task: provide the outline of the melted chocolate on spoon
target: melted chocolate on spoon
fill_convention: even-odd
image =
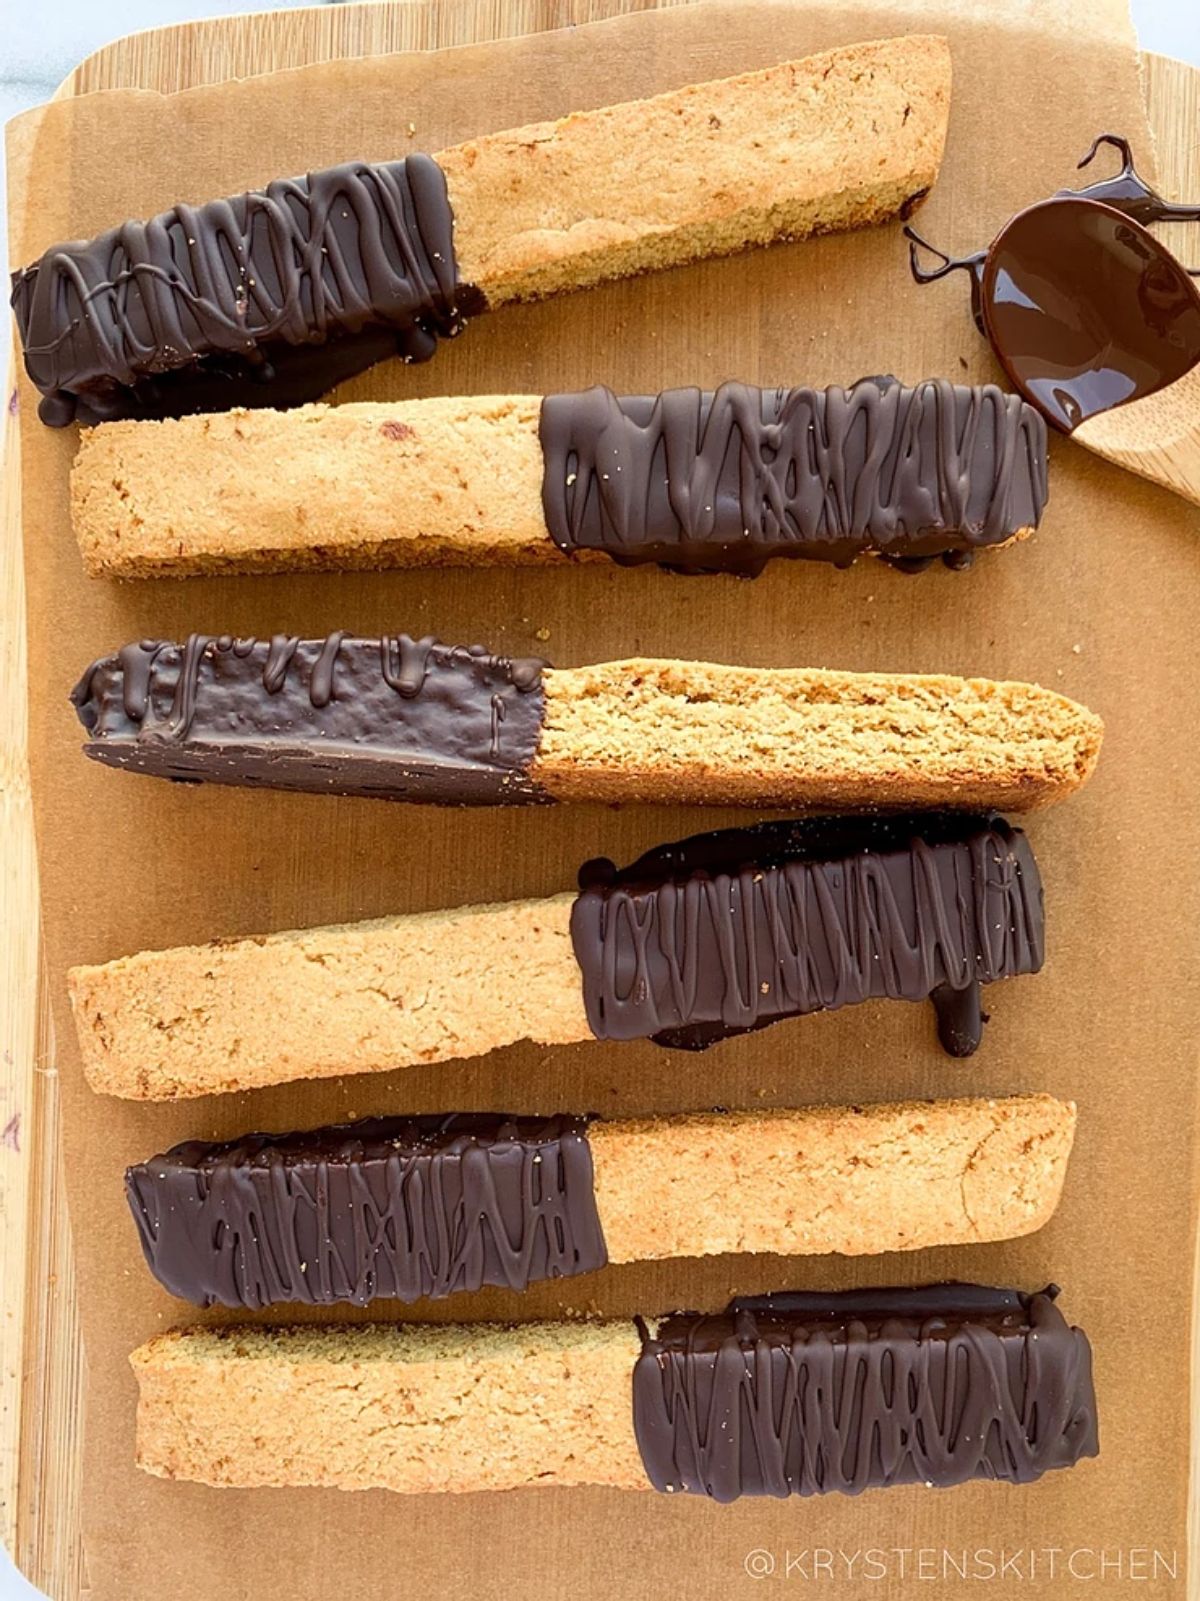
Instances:
[[[955,260],[936,250],[909,229],[911,267],[917,282],[928,282],[961,268],[971,277],[974,315],[1013,384],[1059,428],[1068,433],[1089,417],[1154,393],[1179,379],[1200,362],[1200,296],[1187,271],[1142,225],[1159,220],[1200,220],[1200,207],[1167,202],[1136,173],[1127,140],[1102,134],[1079,165],[1087,166],[1103,143],[1114,146],[1123,156],[1121,172],[1078,191],[1066,190],[1015,215],[986,251]],[[921,265],[917,247],[931,250],[941,264],[932,270]]]
[[[1110,206],[1092,200],[1068,199],[1046,201],[1014,217],[989,252],[982,273],[982,302],[989,338],[1012,383],[1057,426],[1068,433],[1088,418],[1156,392],[1183,377],[1200,359],[1200,294],[1182,266],[1145,228]]]

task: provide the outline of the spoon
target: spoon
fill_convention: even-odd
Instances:
[[[971,279],[973,313],[1013,386],[1055,426],[1099,454],[1200,504],[1200,294],[1190,273],[1143,225],[1160,220],[1200,220],[1200,207],[1167,202],[1136,171],[1127,140],[1101,134],[1079,166],[1087,166],[1102,146],[1114,146],[1123,158],[1120,172],[1078,191],[1066,190],[1013,216],[986,251],[952,259],[907,228],[913,274],[922,284],[963,269]],[[918,246],[938,259],[932,269],[920,262]]]
[[[1146,228],[1109,205],[1088,199],[1062,198],[1035,204],[1012,219],[987,255],[981,274],[980,305],[988,337],[1011,383],[1056,426],[1092,450],[1200,504],[1200,293],[1186,270]]]

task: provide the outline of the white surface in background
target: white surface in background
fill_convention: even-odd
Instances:
[[[94,0],[52,0],[38,9],[36,27],[8,27],[0,53],[0,124],[50,96],[72,68],[90,52],[123,34],[203,16],[232,15],[251,9],[268,10],[287,9],[292,0],[155,0],[109,0],[101,6]],[[1200,68],[1200,7],[1195,0],[1130,0],[1141,48],[1181,58]],[[0,1546],[0,1601],[38,1601],[39,1595],[17,1574]],[[0,262],[7,256],[3,177],[0,170]]]
[[[1131,0],[1131,9],[1141,48],[1147,51],[1173,56],[1200,67],[1200,11],[1193,0]]]
[[[36,26],[17,27],[14,17],[18,0],[4,0],[0,12],[12,7],[13,25],[4,27],[0,39],[0,124],[52,96],[56,88],[78,63],[101,46],[127,34],[200,17],[229,16],[252,10],[287,9],[294,0],[102,0],[50,0],[38,8]],[[5,179],[0,161],[0,262],[7,262]]]

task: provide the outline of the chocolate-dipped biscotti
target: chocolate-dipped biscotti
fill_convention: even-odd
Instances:
[[[139,954],[68,974],[84,1069],[94,1089],[134,1099],[162,1100],[471,1057],[526,1038],[546,1045],[641,1038],[692,1051],[790,1017],[880,997],[933,1002],[942,1046],[954,1056],[973,1053],[982,1035],[981,985],[1041,969],[1043,958],[1043,889],[1026,835],[1002,821],[947,815],[904,819],[775,823],[708,834],[653,850],[622,871],[603,858],[583,866],[579,894],[422,913]]]
[[[1088,1338],[1063,1318],[1053,1286],[1037,1294],[974,1285],[942,1284],[923,1288],[792,1293],[733,1302],[722,1315],[680,1313],[646,1322],[580,1320],[557,1323],[193,1329],[157,1336],[130,1358],[139,1386],[136,1459],[150,1474],[220,1486],[319,1486],[414,1493],[586,1485],[705,1495],[724,1503],[746,1496],[799,1496],[910,1484],[946,1487],[978,1479],[1026,1483],[1099,1452]]]
[[[1047,499],[1046,424],[1034,407],[992,385],[969,387],[931,378],[912,387],[882,376],[844,387],[763,389],[729,381],[712,393],[680,388],[652,397],[618,397],[606,388],[547,396],[455,397],[120,423],[84,431],[72,476],[72,516],[85,567],[94,576],[126,577],[427,565],[514,565],[608,558],[623,565],[654,563],[677,571],[754,576],[775,556],[848,565],[864,554],[912,571],[937,561],[966,566],[977,551],[1023,538],[1037,526]]]
[[[147,222],[127,222],[90,241],[56,244],[13,278],[13,303],[29,376],[42,393],[41,417],[52,425],[253,405],[287,405],[309,400],[390,354],[423,361],[473,313],[636,273],[818,232],[877,223],[912,210],[938,176],[951,94],[949,49],[941,37],[914,36],[846,47],[764,70],[476,139],[441,153],[382,163],[353,162],[210,204],[178,205]]]
[[[1074,1134],[1075,1106],[1043,1096],[690,1115],[651,1119],[513,1118],[484,1114],[378,1119],[287,1135],[251,1135],[223,1144],[192,1141],[129,1168],[125,1188],[147,1263],[170,1293],[203,1306],[260,1307],[284,1302],[365,1304],[378,1297],[410,1301],[497,1286],[521,1291],[537,1280],[588,1274],[609,1263],[738,1252],[857,1255],[1010,1238],[1040,1229],[1058,1204]]]
[[[84,754],[108,765],[169,778],[453,804],[490,804],[561,800],[690,802],[842,810],[931,806],[1022,810],[1060,800],[1086,780],[1095,764],[1102,735],[1101,720],[1061,695],[1032,685],[925,675],[891,676],[634,659],[567,670],[403,635],[364,640],[339,631],[320,640],[193,635],[183,644],[137,641],[89,666],[72,696],[88,738]]]

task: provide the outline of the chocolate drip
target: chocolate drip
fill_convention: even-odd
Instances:
[[[443,174],[431,157],[419,154],[388,164],[349,163],[196,207],[180,204],[144,223],[128,221],[88,242],[57,245],[13,277],[13,303],[30,378],[42,392],[41,419],[53,426],[125,416],[168,416],[240,405],[281,406],[303,403],[390,354],[421,362],[434,354],[438,339],[461,331],[464,313],[482,305],[479,294],[458,282],[453,243],[453,221]]]
[[[731,1035],[759,1029],[788,1017],[881,997],[935,1001],[941,1044],[953,1056],[967,1056],[979,1046],[982,1029],[980,984],[1041,969],[1043,957],[1042,888],[1027,837],[998,818],[986,821],[945,817],[868,822],[773,823],[699,836],[648,854],[622,872],[603,859],[584,865],[570,926],[590,1027],[597,1038],[651,1038],[666,1046],[701,1050]]]
[[[1026,1483],[1099,1452],[1090,1349],[1085,1334],[1067,1324],[1049,1292],[1027,1296],[1011,1291],[952,1285],[920,1289],[779,1298],[774,1306],[742,1304],[719,1316],[685,1314],[667,1319],[645,1342],[634,1372],[634,1425],[647,1476],[658,1491],[707,1495],[723,1503],[745,1496],[803,1496],[912,1483],[946,1487],[978,1478]]]
[[[433,642],[429,636],[415,642],[405,635],[395,642],[386,636],[381,641],[382,672],[386,680],[399,694],[409,699],[417,697],[427,677],[430,648]]]
[[[117,658],[121,676],[122,708],[127,718],[134,722],[140,722],[145,712],[148,701],[151,671],[156,657],[163,646],[161,642],[146,640],[121,647]]]
[[[164,725],[147,728],[145,714],[138,720],[144,733],[154,733],[167,740],[177,740],[185,738],[194,721],[201,663],[217,641],[206,635],[192,634],[186,642],[168,720]],[[147,676],[147,698],[154,667],[152,659]],[[227,652],[232,646],[222,641]]]
[[[909,388],[893,378],[869,378],[848,388],[763,390],[730,381],[711,394],[685,388],[650,397],[618,397],[606,388],[546,397],[541,407],[540,434],[544,460],[543,505],[547,529],[561,550],[595,549],[627,564],[654,562],[681,572],[725,571],[753,577],[776,555],[846,564],[870,551],[899,564],[967,552],[1006,540],[1038,522],[1047,498],[1046,428],[1034,408],[992,386],[969,388],[934,379]]]
[[[496,658],[485,655],[481,647],[447,647],[430,635],[418,640],[402,635],[397,637],[385,636],[380,641],[382,673],[387,682],[402,696],[411,699],[419,695],[429,674],[431,663],[442,658],[470,667],[484,660],[501,663],[509,682],[519,690],[528,691],[539,689],[544,662],[538,658]]]
[[[364,641],[338,631],[317,642],[277,634],[270,641],[195,634],[183,645],[146,640],[91,664],[71,696],[89,737],[84,753],[101,762],[179,780],[245,784],[459,804],[521,803],[543,798],[530,773],[540,735],[544,703],[540,660],[494,657],[479,647],[459,647],[401,636]]]
[[[269,643],[267,659],[264,665],[262,677],[264,689],[270,694],[277,694],[283,689],[287,674],[299,643],[296,636],[274,635]]]
[[[982,1009],[980,985],[973,984],[959,990],[948,984],[941,984],[931,991],[929,997],[934,1007],[939,1038],[948,1054],[957,1057],[969,1056],[977,1049],[982,1037],[982,1030],[986,1017]]]
[[[334,673],[339,649],[345,636],[343,631],[335,631],[325,638],[312,669],[309,686],[310,701],[314,709],[325,709],[334,698]]]
[[[584,1120],[564,1117],[530,1121],[482,1114],[373,1120],[293,1135],[252,1135],[224,1145],[190,1142],[127,1170],[126,1192],[149,1267],[171,1294],[201,1305],[260,1307],[286,1301],[365,1304],[378,1296],[410,1301],[493,1285],[522,1290],[538,1279],[572,1276],[601,1268],[608,1258],[594,1199],[591,1155]]]

